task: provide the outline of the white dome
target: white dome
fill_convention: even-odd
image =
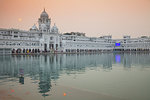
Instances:
[[[57,33],[58,33],[58,29],[56,25],[54,23],[54,25],[51,30],[52,32]]]
[[[38,29],[36,25],[34,24],[31,29],[36,30]]]
[[[45,10],[44,8],[44,11],[41,13],[40,17],[47,17],[48,18],[49,17]]]
[[[30,31],[37,31],[38,29],[36,25],[34,24],[30,29]]]

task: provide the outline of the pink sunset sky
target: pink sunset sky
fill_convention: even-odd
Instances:
[[[98,37],[104,35],[112,35],[114,39],[115,38],[122,38],[123,35],[130,35],[133,37],[138,37],[144,35],[150,36],[150,0],[0,0],[0,28],[15,28],[25,30],[29,30],[29,29],[34,23],[38,26],[37,22],[40,15],[45,7],[46,11],[49,15],[52,21],[52,26],[55,22],[58,27],[61,33],[74,31],[75,32],[82,32],[86,33],[87,36],[94,37]]]

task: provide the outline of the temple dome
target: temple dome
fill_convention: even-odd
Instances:
[[[38,31],[38,29],[36,25],[34,24],[30,29],[30,31]]]
[[[31,29],[38,29],[36,25],[34,24]]]
[[[48,18],[49,17],[46,11],[45,12],[45,8],[44,11],[41,13],[40,17],[47,17]]]
[[[54,24],[54,25],[51,30],[51,32],[58,33],[58,29],[55,23]]]

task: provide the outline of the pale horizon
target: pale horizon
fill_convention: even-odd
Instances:
[[[81,32],[86,33],[86,36],[95,37],[97,37],[105,35],[112,35],[113,38],[122,38],[124,34],[125,35],[129,35],[132,37],[139,37],[144,35],[149,36],[150,36],[150,0],[81,0],[83,1],[77,0],[31,0],[20,0],[12,0],[14,1],[8,0],[0,0],[0,28],[12,28],[24,30],[27,30],[35,24],[38,26],[37,22],[40,15],[44,8],[45,8],[47,13],[48,13],[51,20],[52,21],[51,25],[52,27],[55,22],[58,27],[61,33],[70,32]]]

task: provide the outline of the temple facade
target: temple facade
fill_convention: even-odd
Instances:
[[[17,29],[4,29],[0,28],[0,54],[10,54],[15,53],[13,54],[20,53],[40,53],[44,52],[55,53],[85,53],[111,51],[150,51],[150,37],[144,36],[143,36],[139,38],[132,38],[129,36],[124,36],[123,39],[112,39],[112,36],[91,37],[89,37],[85,36],[85,33],[74,32],[61,34],[55,23],[52,27],[51,24],[51,19],[47,13],[44,9],[40,16],[38,20],[38,28],[35,24],[28,30],[30,31],[25,31]]]

